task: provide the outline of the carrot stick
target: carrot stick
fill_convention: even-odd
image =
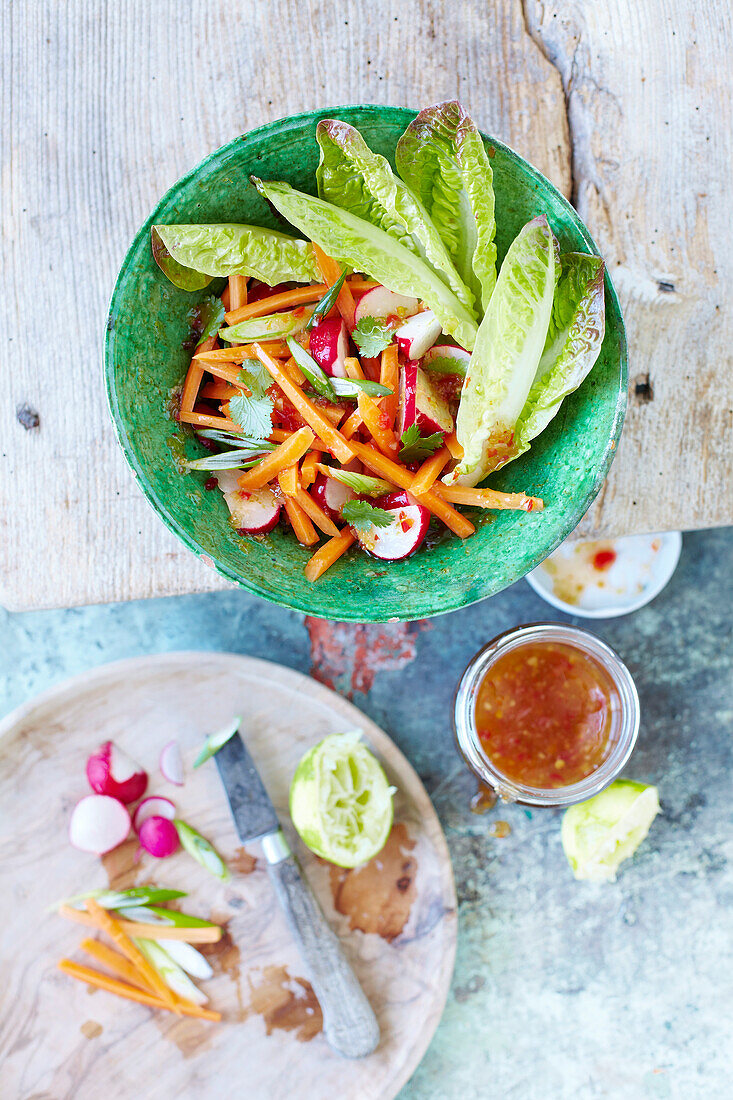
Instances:
[[[314,251],[318,267],[326,284],[330,287],[336,283],[341,275],[341,269],[338,263],[326,254],[314,243]],[[345,281],[338,296],[336,303],[337,308],[345,322],[350,333],[355,326],[355,305],[351,289]]]
[[[298,467],[295,463],[280,471],[278,475],[278,483],[283,493],[288,496],[293,497],[297,494],[299,487]]]
[[[316,450],[310,450],[302,460],[300,471],[300,482],[304,489],[308,489],[312,485],[316,478],[317,474],[317,467],[320,462],[321,456],[321,452]]]
[[[382,351],[380,377],[381,384],[392,390],[391,394],[381,398],[380,407],[389,419],[389,424],[392,429],[396,419],[399,397],[399,379],[398,348],[395,343]]]
[[[318,541],[318,536],[310,519],[296,502],[291,497],[285,497],[283,503],[294,532],[299,542],[304,545],[312,545]]]
[[[156,1008],[171,1009],[162,999],[68,959],[62,958],[57,965],[60,970],[70,976],[91,986],[103,989],[126,999]],[[179,1013],[216,1022],[221,1020],[221,1014],[212,1010],[202,1008],[182,998],[175,998],[175,1004]]]
[[[116,922],[122,932],[135,937],[155,940],[164,939],[176,939],[191,943],[215,943],[221,939],[222,931],[220,926],[203,927],[205,926],[188,927],[159,924],[149,924],[117,918]],[[62,905],[58,910],[59,915],[74,922],[90,928],[98,928],[96,921],[85,911]]]
[[[123,955],[96,939],[85,938],[80,945],[81,950],[109,969],[113,974],[148,993],[155,995],[155,991],[150,988],[145,982],[135,966]]]
[[[355,536],[350,529],[345,528],[336,537],[332,538],[315,552],[305,566],[305,576],[309,581],[314,582],[322,576],[346,551],[355,542]]]
[[[359,392],[357,404],[358,412],[381,452],[389,458],[396,458],[398,451],[398,442],[391,425],[389,416],[367,393]]]
[[[230,419],[223,416],[215,416],[194,411],[195,412],[180,413],[178,418],[180,422],[202,427],[213,428],[233,432],[239,434],[243,434],[240,426]]]
[[[186,412],[191,412],[194,406],[204,372],[200,365],[192,359],[191,363],[187,372],[181,395],[180,410]],[[196,350],[205,353],[214,349],[217,342],[216,336],[209,338],[201,343]]]
[[[141,976],[155,994],[168,1004],[175,1011],[172,993],[158,972],[143,955],[127,934],[118,926],[118,922],[91,897],[85,900],[85,907],[99,929],[107,933],[123,953],[138,970]]]
[[[357,455],[366,466],[379,475],[407,490],[411,490],[413,474],[404,467],[386,457],[372,447],[353,442],[352,445]],[[475,529],[472,523],[448,504],[431,489],[418,498],[420,502],[437,516],[458,536],[464,538],[474,533]]]
[[[410,492],[417,496],[431,488],[439,475],[452,456],[445,445],[424,461],[414,476]]]
[[[239,479],[239,484],[242,489],[255,490],[262,488],[285,468],[298,462],[314,439],[314,435],[310,428],[305,427],[291,434],[289,438],[268,455],[256,466],[245,472]]]
[[[255,358],[255,353],[252,344],[232,345],[211,351],[196,352],[193,358],[204,364],[221,362],[228,363],[239,363],[247,359]],[[276,358],[290,358],[290,350],[284,342],[278,341],[262,342],[261,346],[271,355]]]
[[[204,365],[206,372],[221,380],[233,386],[237,386],[239,389],[246,388],[243,383],[239,381],[239,377],[241,370],[239,365],[217,362],[219,363],[208,363]]]
[[[364,375],[357,357],[345,357],[344,362],[344,367],[348,378],[359,380],[364,380]]]
[[[234,275],[229,277],[228,283],[229,295],[229,311],[236,311],[247,306],[247,277],[240,275]]]
[[[227,311],[230,307],[230,288],[228,284],[225,288],[220,297],[222,304]]]
[[[356,276],[350,276],[346,280],[352,292],[363,293],[380,285],[377,281],[367,278],[360,278]]]
[[[339,529],[325,512],[304,488],[298,487],[295,495],[295,499],[297,503],[302,510],[311,520],[315,526],[323,532],[331,537],[336,537],[339,533]]]
[[[227,323],[232,325],[244,320],[264,316],[277,311],[318,300],[328,291],[329,287],[323,284],[314,284],[285,291],[236,308],[232,305],[231,310],[224,316]]]
[[[462,446],[458,443],[455,431],[445,437],[444,442],[449,451],[452,458],[459,461],[463,458],[464,451]]]
[[[222,381],[215,381],[206,384],[201,388],[200,393],[201,398],[212,400],[227,401],[232,397],[241,394],[241,388],[232,386]]]
[[[300,369],[295,359],[291,356],[285,363],[282,368],[296,385],[302,386],[306,381],[305,376]]]
[[[363,425],[363,420],[357,408],[350,415],[343,424],[340,430],[342,435],[349,441],[353,436]]]
[[[529,512],[542,510],[545,505],[541,498],[531,497],[521,493],[506,493],[489,489],[479,489],[458,485],[448,486],[438,482],[434,487],[435,493],[445,500],[454,503],[493,509],[502,509],[521,510]]]
[[[297,385],[293,383],[283,371],[281,365],[265,351],[261,345],[255,343],[256,355],[275,380],[283,392],[290,400],[300,415],[311,428],[329,451],[341,462],[348,462],[354,455],[349,443],[333,426],[316,405],[305,396]]]

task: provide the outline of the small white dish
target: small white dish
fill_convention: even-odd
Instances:
[[[624,615],[639,609],[656,597],[669,581],[678,563],[683,539],[678,531],[658,534],[629,536],[615,539],[587,541],[567,540],[525,578],[540,596],[553,606],[570,614],[588,618],[609,618]]]

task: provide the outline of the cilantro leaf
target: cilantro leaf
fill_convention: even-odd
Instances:
[[[378,528],[384,528],[390,526],[394,520],[394,516],[388,511],[374,506],[365,501],[352,500],[346,502],[341,509],[341,516],[344,521],[356,529],[363,529],[372,525]]]
[[[466,374],[466,363],[454,357],[446,356],[436,357],[428,361],[423,361],[422,368],[443,375],[453,375],[464,378]]]
[[[379,478],[349,471],[335,467],[329,467],[329,476],[334,478],[346,485],[359,495],[380,496],[393,491],[393,487],[387,482]]]
[[[243,392],[231,398],[228,404],[228,414],[232,420],[240,426],[246,435],[262,438],[270,435],[272,431],[272,413],[274,409],[274,403],[271,397],[265,394],[261,396],[248,396]]]
[[[367,316],[361,319],[353,330],[351,335],[361,354],[367,357],[373,357],[377,355],[391,344],[393,336],[393,329],[386,324],[384,320],[375,317]]]
[[[273,383],[272,376],[257,358],[244,360],[241,370],[237,379],[250,390],[253,398],[263,398]]]
[[[417,425],[413,424],[402,434],[399,456],[401,462],[407,464],[427,458],[435,452],[443,443],[443,434],[438,432],[428,436],[422,436]]]

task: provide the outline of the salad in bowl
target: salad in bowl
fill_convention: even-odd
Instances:
[[[425,109],[409,124],[395,146],[394,163],[371,149],[357,127],[337,118],[320,119],[314,135],[319,149],[316,195],[253,174],[250,180],[289,231],[239,222],[157,223],[152,226],[152,256],[169,281],[180,290],[203,292],[196,311],[193,355],[175,401],[174,416],[195,433],[200,453],[179,462],[183,477],[200,479],[208,491],[223,493],[232,527],[245,540],[265,540],[282,525],[310,552],[303,569],[308,583],[318,582],[352,547],[387,564],[404,559],[449,537],[469,540],[483,512],[541,513],[544,499],[529,478],[517,492],[481,486],[488,477],[525,453],[591,371],[603,347],[605,327],[604,263],[597,255],[560,249],[549,214],[535,214],[520,227],[497,264],[497,227],[503,212],[495,197],[490,150],[461,104],[450,102]]]

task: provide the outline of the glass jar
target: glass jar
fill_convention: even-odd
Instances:
[[[509,630],[496,637],[473,658],[463,674],[456,692],[454,714],[454,729],[459,752],[482,784],[494,790],[503,800],[538,806],[566,806],[589,799],[609,785],[618,775],[630,757],[638,734],[640,715],[638,694],[630,673],[616,653],[596,636],[578,627],[557,623],[534,623]],[[570,645],[586,654],[600,664],[611,679],[618,694],[618,705],[612,709],[608,743],[608,754],[602,763],[587,777],[568,786],[545,789],[525,786],[507,778],[495,767],[481,745],[475,720],[476,702],[481,683],[494,662],[509,651],[529,643],[549,642]]]

